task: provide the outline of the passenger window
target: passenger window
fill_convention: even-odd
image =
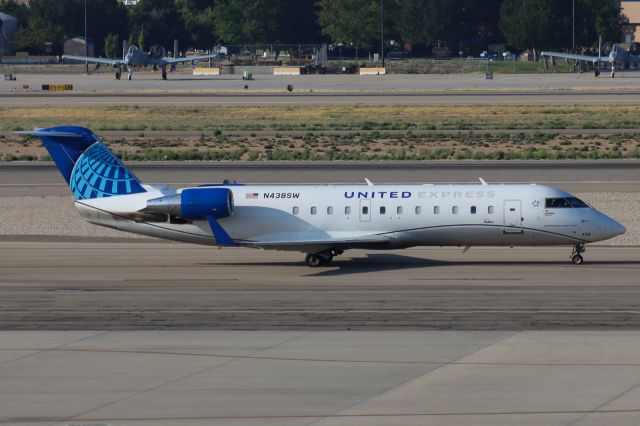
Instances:
[[[440,207],[438,206],[434,206],[433,211],[435,215],[440,214]]]
[[[402,206],[398,206],[397,209],[397,213],[398,215],[402,215],[403,213],[403,208]]]
[[[488,209],[488,213],[490,214],[494,214],[494,206],[489,206]]]
[[[311,215],[316,215],[317,212],[317,208],[315,207],[311,207]]]
[[[351,207],[347,206],[345,208],[345,215],[350,215],[351,213]]]
[[[381,206],[379,210],[380,214],[382,215],[386,214],[386,207]]]
[[[333,207],[328,207],[327,209],[327,213],[328,215],[332,215],[333,213]]]
[[[362,214],[367,215],[369,214],[369,208],[367,206],[363,206],[362,209]]]
[[[454,214],[458,214],[458,206],[453,206],[452,209],[452,213]]]
[[[299,213],[299,207],[293,207],[293,215],[298,215]]]
[[[421,214],[421,206],[416,206],[415,209],[415,214]]]
[[[471,206],[471,214],[476,214],[477,210],[476,206]]]

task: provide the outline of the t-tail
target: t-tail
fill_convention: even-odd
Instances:
[[[91,130],[85,128],[73,126],[61,126],[30,131],[17,132],[24,135],[36,136],[40,138],[62,175],[69,185],[76,200],[93,199],[140,193],[146,192],[140,181],[99,139]]]

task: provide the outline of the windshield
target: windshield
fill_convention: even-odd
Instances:
[[[585,203],[579,199],[575,197],[568,197],[564,198],[547,198],[544,206],[548,209],[559,208],[588,208],[589,206]]]

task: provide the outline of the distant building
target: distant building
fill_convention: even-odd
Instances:
[[[624,43],[631,43],[635,41],[640,41],[640,33],[638,33],[640,26],[640,0],[624,0],[620,2],[623,15],[627,16],[629,23],[624,30]]]
[[[135,5],[141,0],[119,0],[126,6],[130,6]]]
[[[66,40],[63,47],[65,55],[85,56],[85,41],[84,37],[77,36],[73,38]],[[88,41],[88,56],[93,57],[95,56],[95,44],[93,40],[89,38]]]
[[[18,20],[14,17],[10,15],[0,12],[0,21],[2,21],[2,27],[0,31],[0,55],[12,55],[16,53],[11,42],[11,40],[15,34],[18,30]]]

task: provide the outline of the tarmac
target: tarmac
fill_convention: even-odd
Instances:
[[[137,73],[132,81],[118,81],[108,74],[96,74],[87,76],[68,74],[21,74],[16,82],[0,82],[0,106],[25,105],[39,106],[46,105],[68,106],[123,105],[270,105],[279,104],[302,105],[368,104],[433,105],[462,105],[515,104],[519,105],[560,104],[574,105],[605,104],[638,104],[640,72],[619,73],[618,78],[595,78],[590,74],[499,74],[487,81],[482,74],[357,76],[353,75],[338,75],[283,77],[260,75],[254,81],[243,81],[238,74],[211,78],[200,78],[178,73],[163,82],[156,73]],[[54,93],[41,91],[42,84],[73,84],[74,91]],[[294,88],[290,94],[287,89],[290,84]]]
[[[472,331],[314,332],[296,331],[136,331],[0,332],[0,424],[7,425],[278,425],[531,425],[632,425],[640,423],[640,334],[636,331],[572,331]]]

